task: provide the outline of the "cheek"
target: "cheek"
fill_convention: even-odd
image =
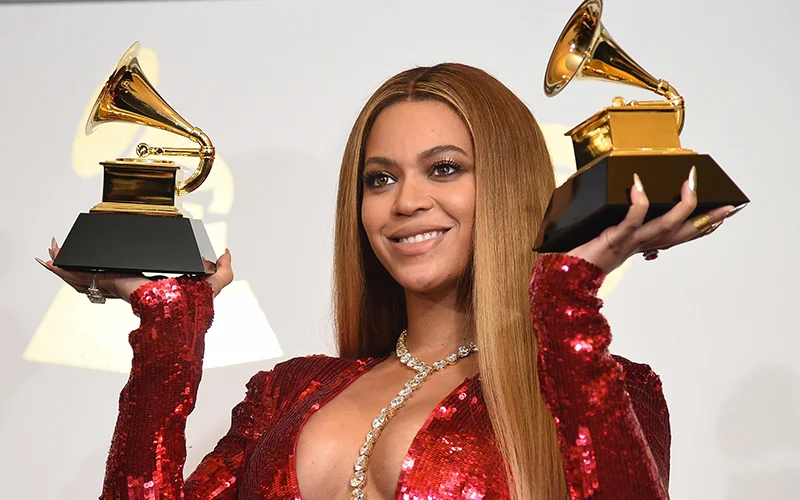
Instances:
[[[473,183],[467,183],[464,187],[451,195],[448,201],[451,217],[455,218],[463,229],[470,229],[474,226],[475,209],[475,191]]]
[[[361,221],[370,242],[374,247],[375,243],[374,239],[380,236],[380,232],[382,225],[381,209],[379,200],[372,196],[367,195],[362,199],[361,214]]]

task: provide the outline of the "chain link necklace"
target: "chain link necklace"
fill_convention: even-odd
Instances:
[[[384,407],[372,422],[372,429],[367,433],[365,441],[360,450],[359,456],[354,465],[354,473],[351,478],[350,485],[353,489],[350,496],[350,500],[366,500],[366,495],[362,489],[366,483],[366,477],[371,453],[379,436],[390,420],[405,404],[410,397],[433,372],[444,370],[447,366],[456,364],[460,358],[464,358],[477,351],[478,347],[474,342],[470,342],[468,346],[460,346],[456,353],[448,354],[444,359],[436,361],[430,366],[412,355],[408,350],[405,342],[407,334],[405,329],[399,336],[396,346],[396,355],[403,364],[417,372],[411,379],[406,382],[404,387],[388,406]]]

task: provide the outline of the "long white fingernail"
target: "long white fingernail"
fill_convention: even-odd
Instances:
[[[705,231],[704,236],[708,235],[714,232],[715,231],[723,224],[724,220],[722,220],[713,224]]]
[[[697,188],[697,173],[696,168],[697,167],[693,166],[692,167],[689,174],[689,186],[690,190],[696,192]]]
[[[748,204],[746,203],[732,209],[725,214],[724,218],[727,218],[732,216],[739,212],[741,210],[745,208]]]
[[[641,180],[637,173],[634,173],[634,184],[636,188],[639,192],[643,192],[644,188]]]

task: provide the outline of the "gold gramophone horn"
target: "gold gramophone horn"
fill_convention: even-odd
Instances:
[[[565,88],[569,82],[575,79],[591,78],[622,83],[646,89],[666,98],[666,101],[631,101],[628,105],[641,105],[651,107],[678,107],[677,119],[678,133],[682,132],[684,121],[684,100],[673,86],[664,80],[656,79],[633,60],[614,40],[601,22],[603,0],[585,0],[576,10],[565,26],[554,47],[545,73],[544,84],[545,94],[550,97],[555,96]],[[617,98],[615,104],[620,104],[621,99]]]
[[[199,148],[164,148],[138,144],[135,158],[117,158],[99,162],[103,166],[102,201],[78,216],[54,261],[55,265],[64,269],[88,272],[113,272],[197,274],[208,274],[207,261],[213,262],[217,259],[208,234],[201,220],[192,217],[175,206],[176,196],[186,194],[198,188],[208,176],[215,157],[215,150],[206,134],[186,121],[165,102],[145,76],[137,58],[140,46],[137,41],[125,53],[101,90],[89,115],[85,128],[87,135],[103,123],[120,122],[156,128],[186,137],[200,144]],[[178,182],[177,173],[180,167],[174,161],[155,158],[143,158],[150,155],[189,156],[200,158],[198,166],[185,182]],[[89,295],[93,302],[105,302],[104,297],[96,293]]]
[[[183,195],[191,192],[200,186],[210,173],[215,155],[215,150],[208,136],[201,130],[191,125],[167,104],[144,75],[137,58],[140,46],[139,42],[135,42],[125,53],[100,93],[89,116],[85,129],[86,135],[91,134],[96,127],[104,123],[113,122],[126,122],[160,129],[186,137],[198,143],[201,147],[196,149],[188,148],[153,147],[143,143],[138,144],[136,149],[137,155],[141,158],[153,155],[200,157],[199,163],[194,172],[183,182],[176,185],[174,194]]]

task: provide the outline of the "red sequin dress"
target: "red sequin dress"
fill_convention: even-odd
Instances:
[[[101,499],[149,500],[300,499],[295,467],[294,449],[301,427],[312,414],[382,359],[352,360],[322,356],[296,358],[254,375],[247,385],[246,397],[233,409],[231,428],[184,482],[183,470],[186,454],[185,423],[193,407],[201,376],[205,334],[213,318],[211,287],[205,282],[181,278],[156,281],[140,287],[131,297],[132,310],[140,317],[140,327],[129,334],[134,354],[131,375],[120,396],[118,420],[111,445]],[[587,261],[564,255],[548,255],[537,261],[530,284],[532,320],[540,345],[539,374],[543,395],[555,419],[571,499],[648,500],[668,498],[670,426],[659,378],[649,367],[609,354],[610,330],[600,311],[601,302],[596,295],[605,274]],[[479,375],[460,384],[434,409],[408,449],[396,487],[395,499],[508,499],[508,486],[483,400]]]

